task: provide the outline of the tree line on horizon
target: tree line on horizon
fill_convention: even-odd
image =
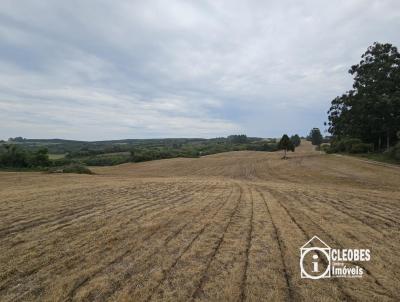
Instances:
[[[60,148],[54,146],[53,140],[50,141],[48,146],[54,151],[58,151],[65,152],[61,158],[55,159],[50,159],[47,145],[40,143],[40,140],[30,140],[22,138],[11,139],[0,144],[0,168],[35,169],[48,169],[71,165],[106,166],[120,164],[128,162],[137,162],[180,157],[185,157],[194,158],[202,156],[224,152],[248,150],[257,151],[275,151],[279,148],[276,139],[272,139],[264,140],[260,138],[248,137],[243,134],[229,136],[211,139],[157,139],[141,140],[130,145],[121,145],[119,141],[113,142],[93,142],[93,143],[73,141],[64,142],[64,145]],[[296,136],[299,142],[300,137]]]
[[[7,143],[3,141],[0,145],[0,168],[35,169],[48,169],[71,165],[106,166],[120,164],[128,162],[137,162],[180,157],[191,157],[191,158],[224,152],[249,150],[254,151],[265,151],[269,152],[283,149],[292,151],[301,144],[301,137],[297,134],[290,136],[284,135],[284,140],[254,138],[242,134],[211,139],[149,139],[147,145],[143,139],[138,144],[121,146],[119,141],[97,142],[90,143],[86,142],[55,140],[38,140],[19,137],[9,139]],[[49,159],[49,152],[44,143],[48,143],[50,148],[60,154],[57,150],[68,151],[59,159]],[[60,149],[57,144],[65,144]]]

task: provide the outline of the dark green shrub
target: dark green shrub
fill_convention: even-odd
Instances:
[[[13,144],[9,144],[11,145],[5,145],[3,150],[1,150],[0,157],[0,166],[5,167],[20,168],[24,168],[29,167],[29,163],[28,154],[17,146]]]
[[[351,145],[350,153],[367,153],[372,151],[373,147],[371,144],[362,143],[359,143]]]
[[[58,166],[56,167],[63,166],[69,165],[77,162],[72,159],[66,158],[58,158],[60,159],[56,159],[52,160],[52,166]]]
[[[343,140],[335,140],[331,143],[329,151],[332,153],[341,152],[345,152],[345,148]]]
[[[276,143],[262,142],[255,142],[257,143],[248,144],[245,146],[245,150],[260,151],[270,151],[270,152],[279,150]]]
[[[62,173],[68,173],[85,174],[93,174],[93,173],[90,169],[83,165],[79,164],[72,164],[67,166],[66,166],[62,168]]]
[[[320,150],[325,152],[328,153],[332,153],[331,150],[332,152],[330,144],[327,144],[325,143],[321,145]]]
[[[81,162],[89,166],[109,166],[116,165],[124,163],[129,162],[130,158],[129,156],[112,156],[104,157],[97,156],[93,157],[90,157],[86,159],[82,159]]]
[[[348,138],[350,139],[345,139],[343,142],[345,150],[343,151],[350,153],[352,151],[353,145],[361,145],[362,143],[363,142],[359,139],[355,138]]]
[[[354,138],[345,138],[341,139],[336,139],[332,141],[331,146],[331,152],[347,152],[347,153],[351,152],[352,148],[353,145],[362,144],[362,142],[360,139]]]
[[[298,134],[294,134],[296,135],[292,135],[290,138],[290,139],[294,145],[296,147],[300,146],[301,142],[301,140]]]
[[[400,142],[397,143],[397,144],[389,149],[388,154],[390,158],[400,161]]]
[[[28,158],[29,166],[32,167],[46,167],[51,165],[51,161],[49,160],[48,151],[46,148],[41,148],[36,151],[28,154]]]

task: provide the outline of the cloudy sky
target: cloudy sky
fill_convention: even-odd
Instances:
[[[158,1],[110,0],[106,1],[2,0],[0,4],[0,139],[17,136],[32,138],[58,138],[92,140],[129,138],[174,137],[211,137],[242,133],[253,136],[270,137],[293,133],[306,134],[312,126],[324,129],[323,124],[331,100],[351,87],[352,79],[347,70],[374,41],[389,42],[400,47],[400,0],[288,1],[178,1],[172,0]]]

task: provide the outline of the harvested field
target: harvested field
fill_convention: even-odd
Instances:
[[[231,152],[194,159],[174,159],[93,169],[97,175],[22,173],[0,173],[0,301],[304,301],[317,300],[321,301],[400,301],[400,168],[375,165],[350,158],[319,154],[305,141],[288,160],[280,160],[281,153],[247,152]],[[300,247],[315,235],[336,248],[371,248],[371,261],[361,264],[365,272],[363,278],[300,279]]]

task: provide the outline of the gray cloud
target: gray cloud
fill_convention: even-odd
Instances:
[[[389,42],[399,46],[400,2],[395,0],[364,1],[254,1],[20,1],[4,0],[0,5],[0,136],[55,137],[93,140],[97,139],[159,137],[211,137],[240,132],[260,136],[277,136],[284,132],[305,134],[312,126],[322,126],[331,99],[350,88],[352,80],[346,71],[374,41]]]

